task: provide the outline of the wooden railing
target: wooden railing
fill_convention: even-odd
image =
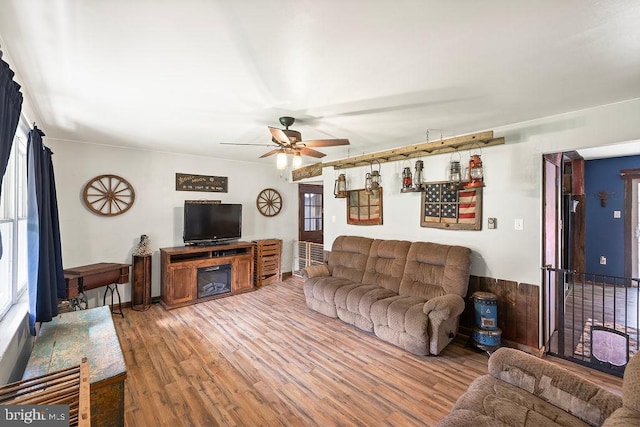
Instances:
[[[90,382],[89,363],[87,358],[83,358],[80,365],[32,378],[8,384],[0,388],[0,404],[5,405],[69,405],[69,426],[87,427],[91,426],[90,407]]]
[[[296,253],[294,253],[294,268],[293,275],[301,277],[301,270],[306,267],[313,265],[318,265],[324,263],[324,248],[323,244],[304,241],[298,241],[294,247],[296,248]]]

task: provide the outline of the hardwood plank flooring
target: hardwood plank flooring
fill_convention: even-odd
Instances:
[[[451,344],[439,356],[419,357],[383,342],[372,335],[308,309],[304,301],[301,280],[294,277],[248,293],[167,311],[156,303],[145,313],[125,309],[125,317],[113,316],[127,365],[127,378],[125,388],[125,426],[290,426],[311,425],[334,426],[431,426],[449,412],[454,402],[467,388],[471,381],[487,372],[487,355],[466,346],[463,338]],[[621,390],[621,379],[550,357],[553,362],[573,370],[619,394]]]

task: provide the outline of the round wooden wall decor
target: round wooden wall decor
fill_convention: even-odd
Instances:
[[[135,198],[135,191],[129,182],[125,179],[116,175],[105,174],[96,177],[91,180],[84,186],[83,197],[86,206],[93,212],[99,215],[106,216],[115,216],[123,213],[130,209],[134,202]]]
[[[280,211],[282,207],[282,198],[280,194],[276,189],[268,188],[261,191],[258,196],[256,202],[257,208],[261,214],[265,216],[270,217],[277,215]]]

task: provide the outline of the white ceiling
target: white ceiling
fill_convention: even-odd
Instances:
[[[333,159],[426,141],[427,128],[431,139],[468,133],[542,117],[640,97],[640,0],[538,0],[534,1],[492,0],[487,1],[281,0],[1,0],[0,5],[0,41],[25,89],[36,123],[52,138],[263,162],[275,162],[275,158],[257,159],[268,147],[228,146],[220,142],[270,144],[267,126],[279,126],[278,117],[288,115],[298,118],[293,128],[301,132],[304,139],[349,138],[352,146],[319,149]]]

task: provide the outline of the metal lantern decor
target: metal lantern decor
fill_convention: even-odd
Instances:
[[[410,167],[404,167],[402,174],[402,185],[401,192],[408,192],[412,191],[412,175]]]
[[[369,172],[367,172],[365,176],[365,193],[367,194],[371,194],[372,192],[372,180],[371,173]]]
[[[346,198],[347,196],[346,183],[346,178],[344,173],[341,173],[335,181],[334,188],[334,194],[335,198]]]
[[[464,187],[468,188],[484,187],[483,165],[479,154],[474,154],[470,156],[468,172],[469,176],[469,182]]]
[[[449,165],[449,175],[448,180],[450,184],[450,190],[456,190],[460,188],[460,183],[462,179],[461,168],[459,161],[451,161]]]
[[[365,189],[368,195],[373,192],[377,191],[380,187],[381,182],[382,182],[380,173],[379,171],[380,167],[380,163],[378,161],[378,170],[374,170],[371,163],[371,172],[366,174],[365,179]]]
[[[422,177],[423,165],[423,161],[418,159],[415,163],[415,172],[413,180],[413,191],[417,192],[421,192],[423,190]]]

